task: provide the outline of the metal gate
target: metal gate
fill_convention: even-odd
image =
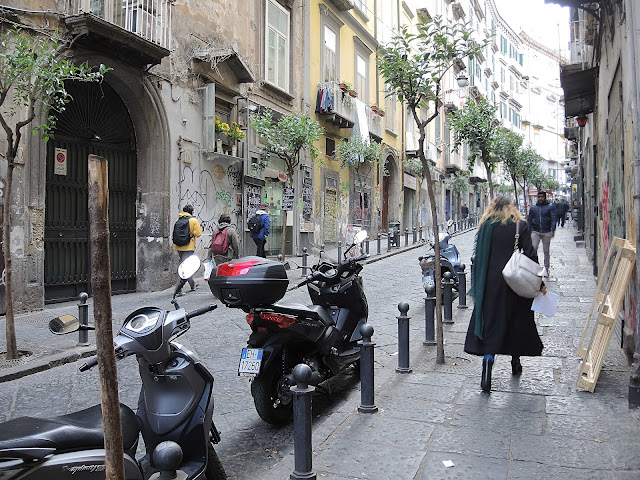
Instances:
[[[90,238],[88,212],[88,154],[94,154],[108,159],[110,252],[111,262],[111,285],[113,293],[133,292],[136,288],[136,223],[137,161],[133,129],[130,117],[122,100],[113,89],[106,84],[73,83],[66,86],[74,99],[62,113],[58,114],[54,140],[47,142],[45,236],[45,302],[50,303],[75,299],[82,290],[91,294],[90,255]],[[65,154],[60,159],[66,159],[64,168],[56,167],[56,152]]]

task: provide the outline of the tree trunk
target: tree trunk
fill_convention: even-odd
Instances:
[[[4,258],[4,274],[6,310],[6,335],[7,359],[14,359],[18,358],[18,354],[16,338],[12,288],[12,278],[11,237],[10,233],[11,225],[10,213],[11,209],[11,199],[13,172],[15,167],[10,141],[7,150],[7,176],[4,194],[3,217],[3,233],[2,237]]]
[[[520,203],[518,201],[517,187],[517,183],[515,178],[513,177],[512,176],[512,180],[514,188],[514,198],[516,199],[516,203]]]
[[[282,235],[281,252],[282,262],[286,261],[285,260],[286,244],[287,217],[288,212],[284,209],[283,211],[283,224]]]
[[[124,465],[120,407],[118,396],[118,383],[116,362],[113,345],[110,265],[108,210],[108,164],[106,159],[95,155],[89,155],[88,168],[88,195],[91,260],[91,282],[94,295],[94,314],[97,352],[101,392],[105,446],[106,480],[124,480]]]
[[[491,173],[491,166],[489,162],[484,159],[485,155],[483,153],[483,162],[486,170],[489,186],[489,193],[490,197],[489,200],[492,201],[494,197],[493,189],[493,185]]]

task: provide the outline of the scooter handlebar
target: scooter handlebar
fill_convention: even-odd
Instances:
[[[90,359],[85,363],[79,367],[79,372],[84,372],[91,369],[97,365],[98,363],[98,358],[97,356]]]
[[[186,313],[185,318],[188,320],[192,318],[209,312],[217,308],[217,304],[212,304],[205,306],[188,313]]]

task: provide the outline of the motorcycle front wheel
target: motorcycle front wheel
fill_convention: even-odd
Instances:
[[[279,385],[281,377],[278,366],[280,363],[279,359],[275,359],[268,368],[255,377],[251,384],[251,392],[253,397],[256,410],[260,417],[266,422],[273,425],[278,426],[288,423],[292,415],[293,409],[293,400],[291,395],[285,395],[281,393]]]
[[[219,458],[212,444],[209,442],[208,449],[207,467],[206,469],[205,476],[206,480],[226,480],[227,476],[225,471]]]

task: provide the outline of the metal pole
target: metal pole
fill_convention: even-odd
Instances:
[[[78,304],[79,314],[79,323],[81,327],[88,325],[88,306],[86,303],[89,295],[85,292],[81,292],[78,297],[80,303]],[[88,330],[81,328],[80,327],[79,332],[78,346],[89,346]]]
[[[389,230],[388,237],[388,243],[387,250],[388,252],[391,248],[392,243],[392,239],[393,231],[391,230]]]
[[[365,243],[365,251],[368,256],[370,252],[370,240],[368,236]]]
[[[405,228],[405,247],[408,246],[408,237],[409,233],[408,228]]]
[[[451,272],[448,271],[444,273],[442,282],[443,286],[443,323],[450,324],[454,323],[452,319],[452,287],[453,281]]]
[[[302,277],[306,277],[308,251],[306,247],[303,247],[302,252],[303,250],[302,259]]]
[[[338,251],[337,249],[338,255],[338,261],[339,263],[342,259],[342,243],[340,240],[338,243]]]
[[[435,293],[436,291],[435,286],[430,286],[425,289],[427,295],[425,299],[425,340],[422,344],[430,346],[436,345],[435,336],[435,316],[436,300]]]
[[[312,471],[312,397],[315,387],[308,385],[312,375],[311,368],[305,364],[298,364],[293,371],[293,377],[296,385],[290,388],[293,398],[294,406],[293,410],[294,424],[294,470],[289,479],[299,480],[317,479],[316,473]]]
[[[397,305],[401,315],[397,316],[398,322],[398,366],[395,372],[404,374],[412,371],[409,367],[409,321],[410,317],[406,315],[409,309],[409,303],[403,302]]]
[[[462,269],[458,274],[458,278],[459,292],[458,300],[459,302],[457,308],[464,309],[468,308],[466,301],[466,273],[464,270],[464,266],[463,264]]]
[[[415,244],[417,240],[417,231],[416,227],[413,227],[413,242],[411,243]]]
[[[358,411],[362,413],[374,413],[378,411],[378,407],[374,404],[374,349],[375,343],[371,341],[374,329],[370,324],[366,323],[360,327],[360,332],[362,336],[362,341],[360,344],[360,349],[361,353],[360,360],[361,399],[361,403],[358,407]]]
[[[419,241],[422,242],[423,238],[423,228],[424,227],[420,226],[419,231]]]
[[[380,255],[381,249],[381,235],[379,232],[377,235],[377,255]]]

